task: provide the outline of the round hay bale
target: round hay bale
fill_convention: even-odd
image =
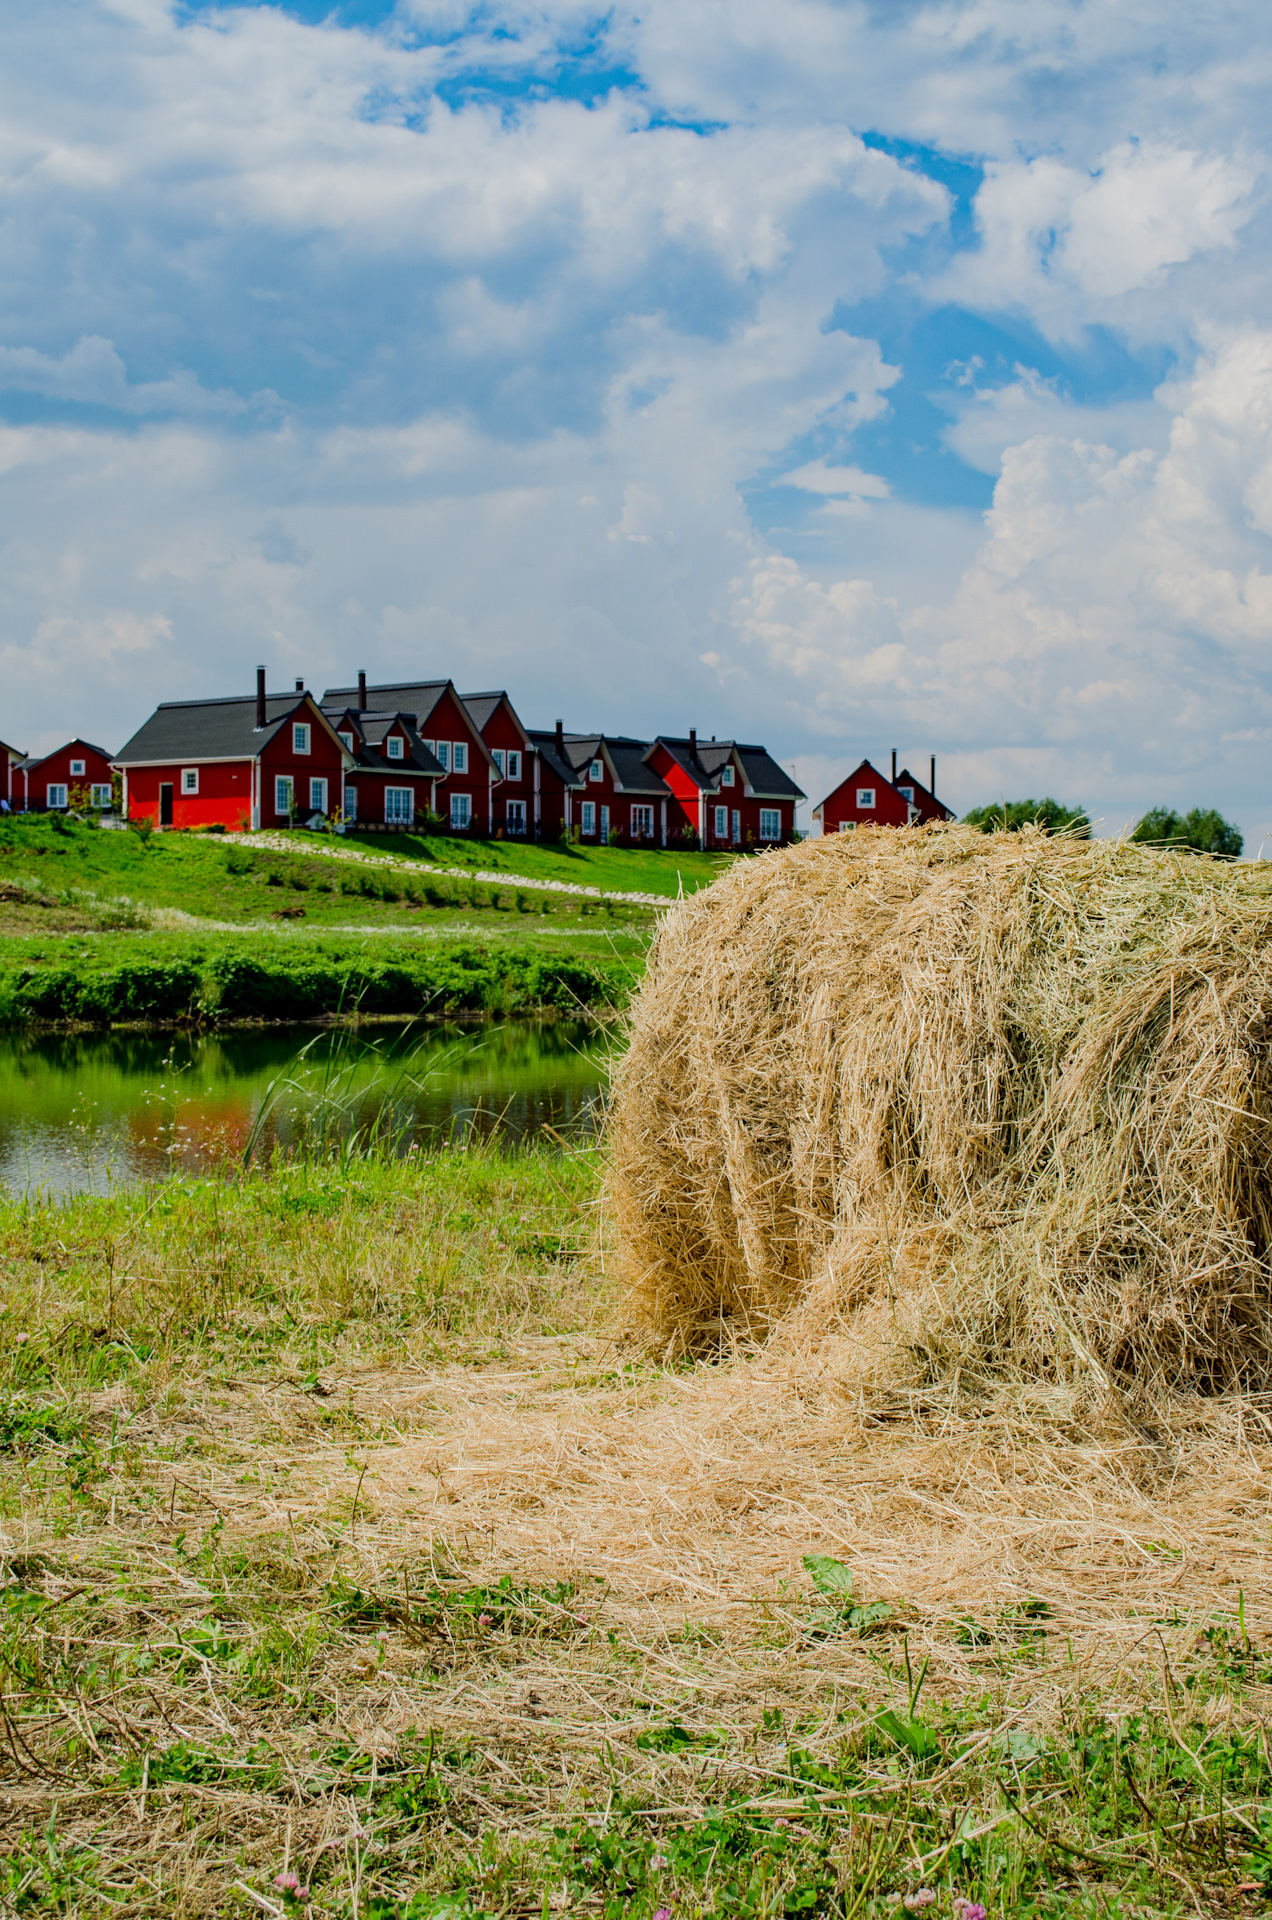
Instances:
[[[1272,879],[1267,869],[1108,843],[935,828],[858,830],[740,863],[664,917],[636,1003],[611,1105],[609,1199],[637,1323],[670,1354],[699,1350],[725,1336],[752,1343],[779,1330],[805,1341],[837,1334],[849,1370],[875,1384],[997,1377],[1050,1382],[1134,1382],[1140,1393],[1272,1384]]]

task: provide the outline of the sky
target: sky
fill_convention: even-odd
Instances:
[[[1044,793],[1085,806],[1110,835],[1154,805],[1216,805],[1272,856],[1272,212],[1266,151],[1272,51],[1264,10],[1241,0],[650,0],[600,9],[571,0],[412,0],[227,7],[149,0],[0,2],[0,739],[40,752],[76,733],[114,752],[160,700],[250,693],[258,661],[275,687],[450,676],[464,692],[506,686],[527,726],[763,741],[816,802],[865,756],[884,769],[892,748],[954,808]]]

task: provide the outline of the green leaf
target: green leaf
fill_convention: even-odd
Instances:
[[[903,1718],[891,1710],[884,1710],[875,1717],[875,1725],[898,1746],[908,1750],[919,1760],[925,1760],[940,1752],[939,1742],[933,1730],[920,1720]]]
[[[821,1555],[804,1555],[803,1564],[818,1591],[828,1595],[850,1596],[853,1591],[853,1576],[849,1568],[840,1561],[832,1557]]]

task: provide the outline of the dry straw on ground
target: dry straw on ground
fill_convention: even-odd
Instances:
[[[930,828],[924,831],[859,830],[741,864],[664,919],[633,1014],[630,1050],[615,1076],[610,1203],[637,1320],[671,1354],[728,1338],[810,1344],[861,1389],[1011,1382],[1068,1402],[1130,1390],[1144,1404],[1169,1391],[1264,1387],[1272,1381],[1272,1182],[1272,885],[1262,870],[1117,844]]]

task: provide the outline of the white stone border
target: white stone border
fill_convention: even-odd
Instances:
[[[455,867],[443,867],[388,855],[376,855],[360,849],[330,844],[326,835],[313,835],[313,844],[299,844],[269,830],[240,837],[248,846],[290,853],[318,854],[324,857],[388,868],[421,877],[436,874],[476,881],[486,885],[497,885],[664,908],[674,905],[678,896],[612,890],[562,881],[533,878],[497,870],[472,870]],[[226,845],[234,844],[240,836],[233,841],[227,836]]]

